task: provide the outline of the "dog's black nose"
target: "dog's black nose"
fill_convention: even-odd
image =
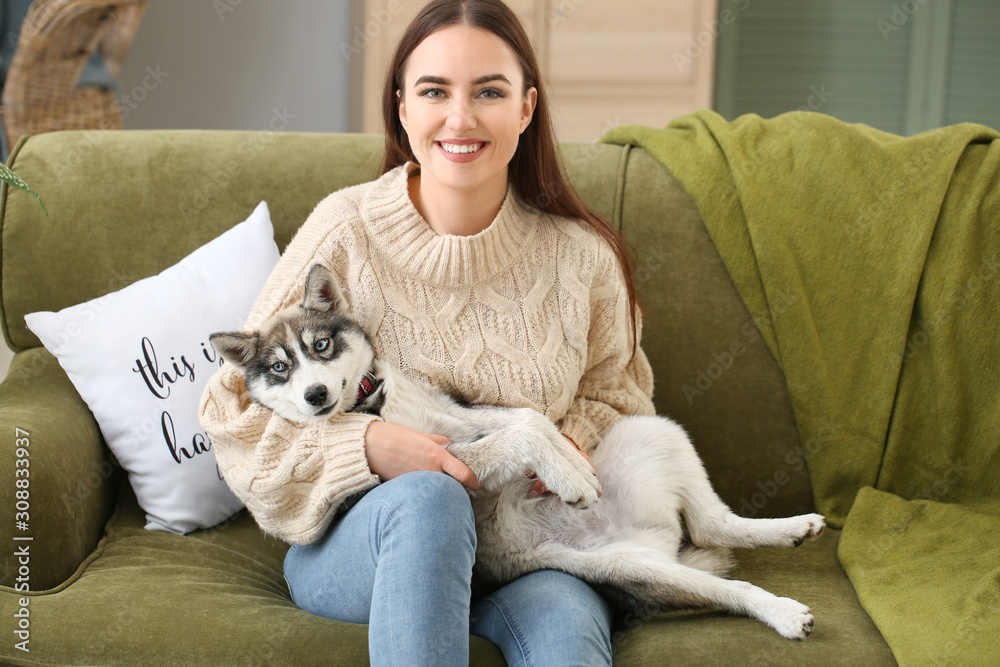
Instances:
[[[305,391],[304,398],[310,405],[319,407],[325,404],[327,397],[327,388],[323,385],[318,384],[310,387]]]

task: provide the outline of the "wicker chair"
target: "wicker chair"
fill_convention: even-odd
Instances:
[[[117,100],[113,92],[94,86],[76,86],[84,66],[95,50],[99,50],[106,69],[112,76],[117,77],[149,0],[36,0],[31,6],[21,27],[19,40],[3,89],[0,109],[9,146],[13,147],[22,135],[67,129],[121,129],[123,125]]]

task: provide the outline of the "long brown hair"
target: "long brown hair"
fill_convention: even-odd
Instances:
[[[382,103],[386,142],[382,174],[409,161],[417,162],[399,117],[397,91],[403,91],[405,68],[410,54],[426,37],[440,29],[454,25],[463,25],[488,30],[504,40],[519,60],[524,80],[524,94],[533,86],[537,91],[537,102],[531,122],[522,134],[508,169],[508,180],[522,201],[548,213],[582,220],[597,232],[612,248],[618,260],[627,290],[632,332],[632,355],[637,349],[637,333],[634,324],[638,305],[629,247],[605,218],[582,202],[566,179],[559,161],[547,98],[534,51],[519,19],[502,0],[432,0],[413,20],[402,37],[390,62],[384,86]]]

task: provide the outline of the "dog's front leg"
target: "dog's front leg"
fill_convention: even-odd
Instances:
[[[502,409],[490,410],[479,408],[476,416],[479,423],[494,429],[477,439],[449,445],[448,450],[472,468],[484,489],[492,490],[529,469],[533,470],[551,491],[567,502],[581,508],[587,507],[597,500],[599,483],[592,467],[544,415],[530,409]]]

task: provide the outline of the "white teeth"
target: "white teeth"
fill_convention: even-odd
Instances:
[[[484,145],[480,143],[474,144],[458,145],[443,143],[442,141],[441,145],[447,152],[455,154],[462,154],[476,152]]]

